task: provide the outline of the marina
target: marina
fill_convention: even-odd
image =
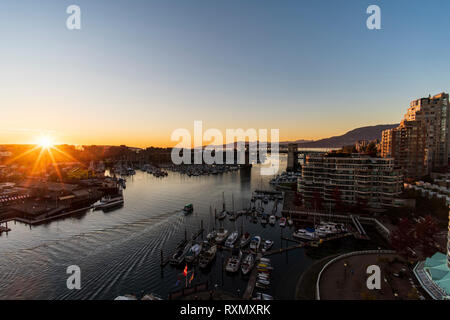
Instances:
[[[14,284],[16,273],[28,270],[45,270],[33,273],[34,281],[30,284],[34,297],[49,298],[48,291],[56,299],[111,299],[128,294],[140,296],[151,293],[166,299],[175,292],[189,292],[188,288],[199,288],[206,283],[208,288],[216,289],[238,298],[245,298],[246,288],[251,287],[251,298],[273,297],[278,299],[293,298],[297,278],[316,258],[308,250],[324,246],[324,255],[336,241],[325,241],[321,244],[297,241],[291,236],[297,228],[287,223],[282,227],[283,203],[283,192],[271,189],[269,182],[271,177],[259,176],[259,165],[218,175],[192,177],[172,171],[163,180],[147,172],[137,170],[134,175],[124,176],[126,187],[123,191],[124,204],[111,211],[87,208],[77,216],[69,215],[65,218],[33,226],[17,221],[7,224],[11,231],[3,240],[0,252],[5,258],[0,262],[0,272],[9,277],[0,284],[0,297],[27,298],[29,291],[20,290],[11,295],[7,289]],[[89,290],[85,291],[47,290],[60,286],[54,276],[57,265],[73,265],[74,257],[86,275],[84,284]],[[258,257],[271,260],[270,287],[261,274],[257,288],[257,273],[253,282],[253,273],[258,263]],[[264,214],[275,217],[276,224],[262,224]],[[344,241],[351,247],[355,237],[347,236],[335,240]],[[191,261],[185,261],[193,245],[198,245]],[[186,204],[192,204],[192,211],[186,215],[184,211]],[[267,240],[273,241],[271,246],[262,251]],[[230,220],[230,212],[240,213]],[[188,279],[182,274],[187,265]],[[227,266],[234,251],[235,259]],[[251,268],[250,254],[255,260]],[[19,263],[17,261],[33,261],[33,263]],[[229,245],[225,243],[232,234]],[[341,247],[338,242],[332,246]]]

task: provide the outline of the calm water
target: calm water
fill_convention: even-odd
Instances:
[[[228,209],[232,209],[232,193],[236,210],[249,205],[252,191],[258,188],[269,188],[269,176],[260,176],[259,165],[249,169],[232,172],[221,175],[191,177],[171,172],[167,178],[156,178],[149,174],[138,171],[136,175],[127,179],[124,207],[110,212],[94,211],[78,216],[34,227],[19,223],[9,223],[12,231],[0,237],[0,299],[111,299],[127,293],[139,294],[152,292],[165,297],[170,292],[180,288],[184,283],[180,270],[168,265],[162,270],[159,264],[161,248],[168,254],[184,236],[185,228],[189,236],[199,229],[201,219],[206,229],[210,225],[209,206],[221,209],[223,191]],[[279,298],[290,299],[294,297],[296,279],[313,260],[307,257],[302,248],[284,254],[271,256],[275,268],[272,287],[269,292]],[[210,273],[194,270],[194,283],[206,281],[212,286],[216,285],[234,294],[242,293],[248,281],[240,273],[233,276],[222,273],[222,264],[228,256],[228,252],[219,253]],[[227,230],[239,229],[243,223],[245,231],[276,241],[274,248],[281,246],[281,231],[287,236],[291,230],[268,225],[264,228],[259,224],[253,224],[244,217],[235,222],[224,221]],[[66,267],[77,264],[81,269],[82,290],[71,290],[66,289]],[[180,211],[186,203],[193,203],[195,212],[187,217]],[[286,158],[281,158],[280,171],[286,164]],[[268,203],[266,213],[273,207],[273,202]],[[281,205],[277,208],[280,215]]]

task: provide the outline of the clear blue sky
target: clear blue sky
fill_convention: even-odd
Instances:
[[[413,1],[399,0],[382,1],[346,0],[313,1],[289,0],[178,0],[86,0],[54,1],[0,0],[0,107],[9,115],[0,117],[0,143],[26,142],[38,131],[50,131],[59,142],[77,143],[125,143],[129,145],[166,145],[174,128],[186,127],[191,130],[194,120],[203,120],[205,127],[228,128],[279,128],[282,139],[319,138],[340,134],[359,126],[399,122],[411,99],[450,90],[450,2],[446,0]],[[82,14],[82,31],[66,30],[66,7],[71,4],[80,5]],[[372,31],[366,28],[366,8],[371,4],[380,5],[382,12],[382,30]]]

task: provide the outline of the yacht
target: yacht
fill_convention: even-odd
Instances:
[[[275,225],[276,221],[276,217],[273,215],[272,214],[269,218],[269,224],[274,225]]]
[[[237,231],[235,231],[230,234],[225,242],[225,246],[232,248],[237,240],[239,235]]]
[[[217,250],[217,246],[215,245],[211,245],[207,242],[203,244],[203,248],[202,251],[199,256],[199,267],[202,268],[207,268],[215,258]]]
[[[191,247],[191,243],[187,242],[189,243],[181,242],[183,243],[179,244],[177,248],[175,253],[174,253],[169,262],[173,265],[179,265],[184,259],[186,255],[189,251]]]
[[[293,237],[296,238],[303,240],[315,240],[317,239],[317,235],[316,235],[314,230],[299,229],[293,233]]]
[[[265,242],[264,240],[262,251],[265,252],[269,250],[270,250],[271,246],[272,247],[274,243],[274,241],[270,240],[266,240]]]
[[[240,267],[242,256],[242,251],[239,249],[234,249],[232,255],[227,261],[226,268],[225,268],[227,272],[234,273],[238,271]]]
[[[261,237],[259,236],[254,236],[251,241],[250,244],[250,249],[256,252],[257,251],[258,251],[261,244]]]
[[[241,270],[244,275],[246,275],[251,271],[254,266],[255,260],[253,255],[252,254],[248,254],[244,259],[241,266]]]
[[[251,237],[249,233],[247,232],[243,234],[240,240],[239,246],[242,248],[246,247],[250,242],[251,241]]]
[[[217,233],[215,240],[216,243],[221,244],[224,242],[228,235],[228,230],[222,228],[221,227]]]
[[[191,263],[198,257],[200,253],[202,248],[202,244],[196,244],[192,246],[188,252],[185,257],[185,259],[187,263]]]
[[[124,204],[124,199],[122,194],[118,194],[120,195],[111,196],[109,195],[104,197],[100,200],[99,204],[95,206],[96,211],[97,210],[102,209],[108,209],[114,207],[120,206]]]

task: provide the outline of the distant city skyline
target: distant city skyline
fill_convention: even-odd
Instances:
[[[448,1],[314,1],[232,1],[214,2],[201,0],[183,1],[122,1],[108,2],[79,0],[75,3],[81,8],[82,29],[71,31],[66,28],[66,9],[73,1],[44,1],[40,2],[4,0],[0,5],[0,34],[4,45],[0,53],[0,104],[3,115],[0,119],[0,144],[37,144],[43,136],[51,136],[52,143],[80,145],[127,145],[135,147],[163,147],[176,145],[170,139],[171,133],[178,128],[192,129],[194,120],[202,120],[206,129],[216,128],[224,132],[228,128],[280,129],[280,141],[301,139],[314,140],[342,134],[358,127],[399,123],[411,100],[449,91],[450,44],[448,31],[450,26]],[[380,6],[382,14],[382,30],[367,30],[366,25],[366,9],[371,3]]]

